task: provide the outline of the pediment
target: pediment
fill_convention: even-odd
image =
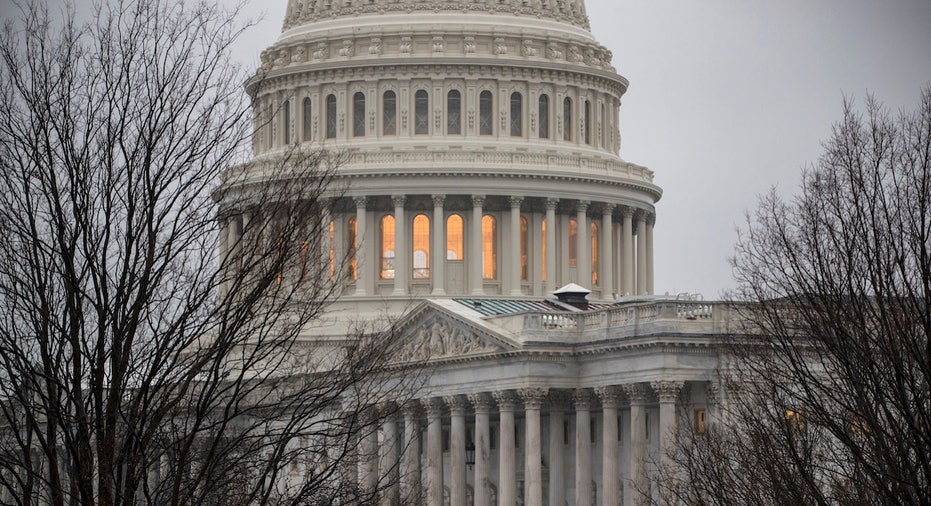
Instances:
[[[439,306],[426,302],[407,316],[400,326],[399,345],[395,361],[399,363],[443,360],[508,352],[516,348],[516,345],[486,329],[474,324],[467,319],[454,314]]]

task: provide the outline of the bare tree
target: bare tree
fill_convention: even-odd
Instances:
[[[723,405],[707,435],[683,438],[675,456],[679,470],[670,473],[680,498],[698,504],[928,504],[931,491],[931,211],[931,86],[924,88],[918,109],[894,117],[870,96],[863,115],[845,99],[842,121],[836,124],[818,163],[804,172],[799,196],[787,201],[774,191],[763,197],[740,236],[733,263],[738,282],[736,303],[749,337],[731,340],[725,347],[728,362],[721,368]]]
[[[309,346],[300,339],[342,287],[341,261],[329,258],[325,218],[341,193],[335,177],[342,155],[295,147],[275,159],[249,163],[247,149],[253,130],[249,106],[240,87],[247,75],[229,61],[230,44],[243,32],[235,14],[206,3],[189,6],[171,0],[102,3],[89,24],[79,24],[71,7],[57,23],[41,5],[26,6],[0,37],[3,72],[0,84],[0,500],[16,504],[178,504],[329,503],[349,499],[367,502],[389,483],[385,479],[364,490],[351,475],[363,441],[402,405],[413,379],[387,381],[386,362],[396,346],[390,332],[375,340],[363,332],[328,346]],[[397,402],[369,409],[387,398]]]

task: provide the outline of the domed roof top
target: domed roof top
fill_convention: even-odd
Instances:
[[[584,0],[289,0],[283,31],[287,31],[296,27],[328,19],[372,14],[459,13],[493,15],[511,15],[521,17],[549,19],[566,23],[588,30],[589,22],[585,11]]]

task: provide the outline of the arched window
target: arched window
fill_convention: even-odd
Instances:
[[[282,134],[283,144],[286,146],[291,143],[291,132],[290,125],[291,121],[290,112],[291,114],[290,100],[286,100],[282,106],[283,110],[283,115],[282,126],[283,136]]]
[[[383,135],[396,135],[397,100],[395,92],[389,90],[384,93],[383,98]]]
[[[576,219],[570,219],[568,227],[568,250],[569,255],[568,264],[571,266],[577,266],[578,240],[578,224]]]
[[[497,279],[497,254],[496,219],[490,215],[484,215],[482,219],[482,253],[483,279]]]
[[[479,102],[479,135],[493,135],[492,102],[492,92],[487,90],[480,93]]]
[[[519,220],[520,232],[519,230],[520,254],[520,279],[523,281],[529,281],[529,233],[528,220],[522,216]]]
[[[427,90],[418,90],[415,94],[415,134],[429,134],[429,102]]]
[[[380,225],[381,244],[380,255],[380,279],[394,279],[395,273],[394,267],[395,257],[395,221],[393,216],[389,215],[385,215],[381,220]]]
[[[348,270],[347,275],[349,280],[357,280],[357,260],[356,256],[357,246],[357,222],[355,217],[351,217],[348,221],[346,243],[348,255]]]
[[[326,138],[335,138],[337,130],[336,105],[336,99],[335,95],[331,94],[326,97]]]
[[[366,112],[365,95],[361,92],[356,92],[353,97],[353,136],[358,137],[365,135],[365,126],[366,120],[365,116]]]
[[[414,218],[412,227],[413,243],[412,253],[413,279],[428,279],[430,276],[430,220],[425,214],[419,214]]]
[[[312,141],[312,105],[311,100],[308,96],[303,99],[302,116],[302,125],[303,129],[302,134],[302,141]]]
[[[563,104],[563,141],[572,141],[572,132],[573,128],[572,115],[572,98],[566,97]]]
[[[584,142],[590,145],[592,140],[591,137],[591,105],[590,101],[586,100],[584,106]]]
[[[446,245],[447,253],[446,258],[449,260],[462,260],[464,247],[463,242],[463,220],[461,216],[457,214],[453,214],[447,218],[446,227]]]
[[[547,94],[542,94],[539,98],[538,117],[539,115],[539,138],[545,139],[549,139],[549,102]]]
[[[547,241],[547,223],[545,217],[542,222],[541,232],[542,240],[541,256],[542,264],[542,272],[541,279],[546,282],[547,279],[546,263],[547,255],[547,251],[546,247]]]
[[[518,92],[512,92],[510,99],[510,135],[513,136],[518,137],[522,136],[522,95]]]
[[[599,259],[599,251],[598,232],[599,228],[596,222],[592,221],[590,225],[591,241],[591,280],[592,286],[599,286],[599,267],[598,263]]]
[[[461,93],[457,90],[452,90],[448,92],[447,101],[447,134],[454,135],[461,134]]]

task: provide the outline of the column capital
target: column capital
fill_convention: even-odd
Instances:
[[[547,395],[548,389],[546,388],[523,388],[518,390],[518,394],[524,402],[525,409],[539,409]]]
[[[603,216],[612,216],[613,218],[613,213],[616,207],[618,207],[614,204],[608,203],[603,203],[601,206],[601,211]]]
[[[544,204],[546,210],[555,210],[557,207],[559,203],[559,199],[552,198],[549,198],[545,199]]]
[[[488,414],[495,408],[495,401],[490,394],[482,392],[483,393],[476,393],[468,394],[468,399],[472,404],[476,413],[481,413]]]
[[[471,200],[474,207],[483,207],[486,199],[485,195],[472,195],[472,196]]]
[[[406,195],[392,195],[391,198],[393,203],[395,207],[403,207],[405,203],[407,198]]]
[[[586,200],[579,200],[576,206],[576,211],[579,213],[586,213],[590,204],[590,201]]]
[[[363,210],[366,206],[368,201],[368,197],[364,196],[357,196],[352,198],[357,208],[363,208]]]
[[[467,410],[469,406],[469,402],[465,395],[452,395],[443,397],[445,403],[453,414],[463,414]]]
[[[684,381],[658,381],[651,383],[651,387],[658,395],[660,402],[675,402],[678,398],[680,392],[684,386]]]
[[[434,194],[431,196],[434,207],[441,207],[443,206],[445,202],[446,196],[445,194]]]
[[[623,384],[623,387],[631,404],[643,405],[647,400],[650,392],[646,384],[640,383]]]
[[[568,390],[562,390],[550,389],[547,402],[551,410],[563,411],[568,409],[572,400],[572,393]]]
[[[519,399],[512,390],[505,390],[503,391],[494,391],[492,394],[499,407],[499,411],[513,411],[518,407]]]
[[[624,392],[619,386],[613,385],[608,386],[601,386],[594,389],[597,395],[601,401],[603,406],[607,408],[618,408],[624,398]]]
[[[441,398],[437,397],[433,397],[425,399],[421,399],[421,402],[429,418],[430,417],[435,417],[442,416],[445,404]]]
[[[645,214],[644,219],[647,224],[651,226],[655,225],[656,217],[656,213],[651,211],[646,211]]]
[[[519,208],[524,199],[524,197],[518,196],[513,196],[509,197],[509,202],[511,207],[514,208],[516,207]]]
[[[384,418],[385,417],[390,417],[395,416],[399,410],[398,404],[393,401],[387,401],[377,405],[376,408],[379,416]]]
[[[618,205],[618,210],[622,217],[633,217],[635,211],[633,207],[624,205],[620,205],[619,207]]]
[[[572,396],[573,404],[576,410],[590,410],[593,400],[591,393],[588,389],[577,389],[573,391]]]
[[[416,400],[406,402],[403,406],[402,410],[405,417],[409,417],[415,419],[419,418],[423,413],[423,407],[420,401]]]
[[[714,381],[709,382],[706,388],[706,400],[708,404],[716,406],[720,406],[723,395],[722,389],[718,383]]]

